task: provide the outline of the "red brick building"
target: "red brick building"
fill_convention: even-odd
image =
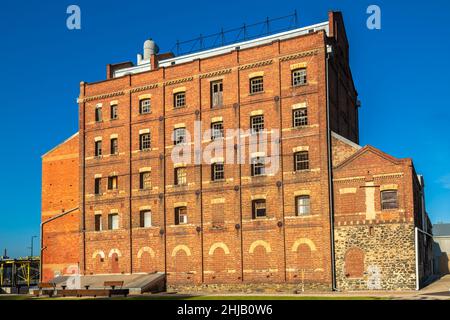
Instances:
[[[205,289],[207,285],[224,289],[261,287],[347,289],[413,289],[429,272],[425,239],[421,238],[428,229],[428,219],[423,206],[423,183],[416,174],[410,159],[396,159],[370,146],[358,146],[358,101],[349,64],[349,47],[341,13],[331,11],[326,22],[240,43],[177,57],[172,54],[159,54],[154,41],[145,41],[144,56],[139,55],[137,66],[130,62],[107,66],[107,80],[80,84],[78,134],[43,157],[43,219],[73,207],[79,209],[50,222],[43,229],[43,278],[48,279],[75,263],[83,274],[126,274],[157,271],[166,273],[168,287],[188,290]],[[247,150],[249,161],[239,164],[236,155],[216,155],[207,161],[173,161],[172,152],[181,145],[195,157],[203,154],[213,140],[226,141],[235,150]],[[249,136],[262,131],[279,135],[271,150],[251,152],[253,143]],[[202,140],[194,142],[187,135],[194,135],[196,123],[201,123]],[[223,136],[226,131],[239,128],[251,131],[234,137]],[[268,170],[264,159],[279,160],[278,170]],[[70,241],[59,241],[63,234],[71,234]],[[212,128],[212,133],[202,134]]]

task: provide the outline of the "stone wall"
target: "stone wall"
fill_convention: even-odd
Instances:
[[[414,290],[416,285],[415,264],[414,227],[412,224],[400,223],[394,223],[390,224],[340,226],[335,228],[336,277],[338,290]],[[355,248],[360,249],[364,253],[363,264],[364,272],[362,277],[353,277],[349,275],[348,270],[352,261],[349,261],[348,251]]]

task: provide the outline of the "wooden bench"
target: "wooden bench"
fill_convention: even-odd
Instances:
[[[54,296],[56,285],[55,283],[39,283],[38,286],[38,290],[37,290],[34,292],[35,296],[46,295],[47,295],[50,297]]]
[[[58,290],[58,296],[68,297],[72,296],[81,297],[88,296],[93,297],[97,297],[105,296],[110,297],[114,295],[122,295],[126,297],[129,293],[129,289],[122,289],[124,282],[122,281],[105,281],[103,285],[104,285],[105,289],[89,289],[90,285],[84,285],[85,289],[67,290],[65,288],[62,290]],[[117,286],[121,289],[116,289]]]
[[[121,289],[124,283],[124,281],[105,281],[104,283],[104,287],[111,287],[112,290],[115,290],[115,287],[120,287]]]

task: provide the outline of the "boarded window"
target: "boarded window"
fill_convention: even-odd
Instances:
[[[386,190],[381,192],[381,202],[382,210],[398,209],[398,199],[397,190]]]
[[[222,81],[214,81],[216,82],[211,82],[211,106],[214,107],[222,106],[223,102],[223,86]]]
[[[364,275],[364,253],[361,249],[357,248],[351,248],[346,252],[345,257],[345,276],[348,278],[362,278]]]
[[[212,222],[213,226],[222,225],[224,222],[224,203],[214,203],[216,204],[212,204]]]

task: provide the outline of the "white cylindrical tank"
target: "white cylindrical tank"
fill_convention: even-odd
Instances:
[[[152,39],[149,39],[144,42],[144,59],[150,59],[150,56],[158,53],[159,52],[159,48],[156,44]]]

